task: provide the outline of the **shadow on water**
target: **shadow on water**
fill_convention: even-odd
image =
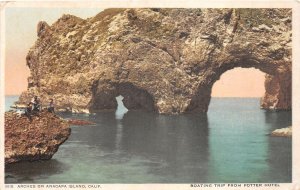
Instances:
[[[272,182],[276,181],[278,183],[284,183],[291,182],[292,176],[292,139],[284,137],[275,137],[269,136],[268,139],[269,148],[268,149],[268,153],[269,175],[271,180],[266,182]],[[276,129],[292,126],[292,116],[291,111],[285,111],[275,112],[265,111],[265,119],[266,123],[270,125],[270,132]]]
[[[208,122],[206,114],[202,115],[197,115],[189,114],[172,116],[156,114],[138,111],[129,111],[124,116],[122,122],[123,127],[121,144],[122,150],[132,155],[140,156],[154,161],[149,169],[149,173],[159,176],[167,182],[199,182],[200,179],[204,181],[207,174],[208,150]],[[155,167],[155,162],[158,162],[157,167]]]
[[[95,114],[87,115],[89,114],[61,114],[62,117],[66,118],[81,119],[90,121],[97,124],[94,126],[73,126],[72,129],[72,133],[68,140],[70,142],[81,142],[85,144],[93,147],[94,146],[101,146],[102,149],[111,150],[115,149],[115,142],[117,126],[117,122],[115,118],[115,113],[114,111],[110,111],[108,112],[102,112]]]
[[[5,166],[5,183],[35,183],[37,179],[48,178],[49,176],[61,173],[68,171],[69,168],[70,167],[57,160],[54,159],[50,160],[42,161],[28,162],[24,162],[16,163],[8,165]]]
[[[273,130],[280,128],[288,127],[292,125],[292,112],[290,111],[264,111],[265,118],[265,122],[270,125],[270,129]]]
[[[155,113],[140,111],[128,111],[121,117],[114,112],[103,112],[92,115],[72,114],[62,116],[71,118],[86,119],[97,124],[94,126],[73,126],[71,135],[67,142],[60,147],[60,151],[55,156],[55,158],[65,159],[65,161],[72,165],[73,173],[77,173],[78,167],[85,166],[80,168],[80,173],[88,173],[88,175],[83,175],[79,180],[83,182],[98,183],[143,183],[147,182],[152,183],[184,183],[205,181],[207,170],[209,153],[208,152],[208,122],[206,114],[202,115],[195,115],[191,114],[172,116],[155,114]],[[84,155],[84,159],[78,159],[73,156],[79,154]]]

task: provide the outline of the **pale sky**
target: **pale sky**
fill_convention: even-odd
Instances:
[[[26,66],[26,55],[29,49],[34,43],[37,38],[36,33],[36,26],[39,21],[45,21],[50,25],[64,14],[71,14],[83,18],[91,17],[103,10],[99,8],[38,8],[13,7],[5,9],[6,35],[5,37],[6,41],[6,49],[5,53],[6,57],[5,66],[5,95],[18,95],[27,88],[27,78],[29,75],[29,70]],[[248,69],[236,68],[225,73],[221,76],[220,80],[215,83],[212,90],[212,96],[221,97],[261,97],[264,93],[264,73],[263,73],[256,69]]]
[[[13,7],[5,9],[6,35],[5,37],[6,41],[6,49],[5,56],[6,54],[5,69],[5,95],[18,95],[27,88],[27,78],[29,75],[29,70],[26,66],[26,56],[29,49],[33,45],[37,38],[36,28],[38,21],[46,21],[50,25],[52,24],[64,14],[71,14],[82,18],[86,18],[94,16],[103,10],[99,8],[38,8]]]
[[[265,90],[264,85],[265,77],[265,73],[264,73],[257,69],[251,68],[235,68],[224,73],[221,77],[214,85],[212,89],[212,96],[217,97],[262,97],[264,94]]]

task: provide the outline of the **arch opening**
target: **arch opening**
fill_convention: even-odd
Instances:
[[[140,110],[155,111],[157,110],[154,103],[154,99],[153,99],[152,95],[145,90],[137,87],[134,85],[130,83],[122,83],[118,85],[118,95],[120,95],[123,97],[122,101],[125,107],[129,110]]]
[[[260,98],[264,96],[265,92],[264,81],[265,83],[265,77],[266,73],[254,68],[235,68],[225,72],[221,75],[220,79],[215,82],[212,87],[211,97],[253,97]]]
[[[233,70],[236,68],[243,69],[256,69],[256,72],[260,72],[265,75],[264,80],[264,85],[261,85],[261,88],[265,87],[264,94],[262,98],[260,107],[264,109],[271,110],[291,110],[291,91],[292,87],[291,82],[291,72],[290,68],[284,68],[276,66],[271,67],[270,64],[259,64],[253,61],[244,62],[244,66],[241,62],[234,63],[224,64],[225,66],[211,69],[211,70],[207,71],[204,82],[198,88],[196,92],[193,96],[190,102],[188,107],[186,108],[186,112],[207,112],[211,97],[212,93],[212,89],[215,83],[219,80],[221,76],[228,71]],[[258,77],[262,79],[262,76]],[[237,80],[242,80],[240,79],[234,79]]]
[[[116,97],[116,100],[118,105],[115,113],[116,117],[116,119],[122,119],[124,116],[128,111],[128,110],[124,105],[122,101],[124,98],[124,97],[120,95]]]

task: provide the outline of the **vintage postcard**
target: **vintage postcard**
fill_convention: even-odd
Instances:
[[[281,189],[300,190],[299,160],[300,66],[299,52],[300,40],[300,1],[281,1],[163,1],[59,1],[55,2],[29,1],[1,2],[1,189],[236,189]]]

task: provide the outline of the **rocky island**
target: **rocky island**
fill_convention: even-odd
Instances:
[[[68,122],[51,113],[44,111],[32,116],[31,121],[26,115],[20,115],[14,111],[10,111],[5,113],[5,164],[13,163],[21,161],[29,161],[44,160],[51,159],[52,157],[57,151],[60,145],[67,140],[71,132]]]
[[[189,112],[206,112],[211,98],[211,90],[213,85],[223,73],[237,67],[258,69],[266,74],[265,85],[265,94],[261,101],[261,107],[265,109],[278,110],[291,110],[292,35],[291,9],[154,9],[108,9],[91,18],[83,19],[70,15],[64,15],[50,26],[44,21],[39,22],[37,28],[38,39],[27,55],[27,65],[31,71],[28,80],[28,89],[21,95],[18,103],[26,103],[35,95],[40,96],[42,101],[46,101],[50,98],[54,98],[57,108],[61,111],[68,111],[82,113],[96,112],[102,110],[117,108],[116,96],[123,95],[123,102],[127,109],[144,109],[161,113],[174,114]]]

